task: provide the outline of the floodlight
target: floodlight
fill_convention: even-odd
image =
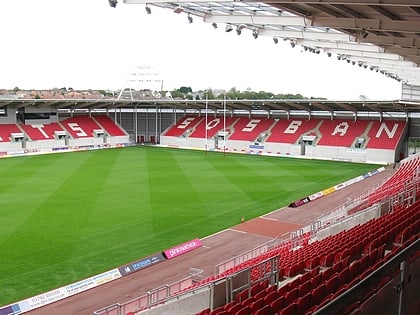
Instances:
[[[116,0],[107,0],[109,1],[109,5],[113,8],[115,8],[117,5],[118,1]]]
[[[213,22],[212,25],[214,29],[217,29],[218,27],[217,23]]]
[[[193,19],[191,15],[188,13],[187,20],[188,18],[188,21],[190,24],[193,23]]]
[[[242,32],[240,27],[238,26],[236,29],[236,31],[237,35],[241,35],[241,31]]]
[[[331,57],[332,53],[331,55],[331,52],[327,52],[327,56],[330,57]]]
[[[274,44],[278,44],[278,38],[275,36],[273,36],[273,40]]]
[[[230,24],[226,24],[225,31],[227,32],[231,32],[233,29],[232,25]]]
[[[296,42],[293,40],[292,41],[291,39],[290,44],[293,49],[296,45]]]
[[[146,9],[147,14],[151,14],[151,9],[146,3],[145,11]]]
[[[258,34],[259,34],[257,29],[254,29],[252,33],[253,36],[256,40],[258,38]]]

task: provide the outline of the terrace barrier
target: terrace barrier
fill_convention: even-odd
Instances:
[[[164,302],[175,296],[180,292],[185,290],[202,280],[203,276],[202,277],[203,270],[197,268],[189,267],[188,276],[180,280],[170,284],[163,285],[157,288],[153,289],[138,297],[123,303],[116,303],[98,310],[94,312],[94,315],[124,315],[128,313],[146,309]]]
[[[281,239],[276,238],[243,253],[230,259],[224,261],[216,265],[214,269],[214,275],[219,275],[236,266],[244,262],[259,256],[265,253],[278,244],[282,243]]]

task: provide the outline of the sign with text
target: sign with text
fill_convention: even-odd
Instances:
[[[155,255],[147,257],[125,265],[118,268],[122,276],[125,276],[132,273],[133,272],[146,268],[160,262],[164,261],[165,259],[162,253],[160,253]]]
[[[163,253],[164,255],[167,259],[171,259],[186,253],[202,246],[201,241],[197,238],[195,239],[190,241],[176,246],[170,249],[165,250]]]

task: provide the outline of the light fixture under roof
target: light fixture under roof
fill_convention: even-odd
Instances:
[[[241,35],[243,27],[244,29],[245,27],[245,25],[241,24],[236,27],[236,31],[237,35]]]
[[[273,36],[273,42],[276,44],[278,44],[278,40],[277,36]]]
[[[188,18],[188,21],[190,24],[193,23],[193,18],[188,12],[187,20]]]
[[[147,14],[151,14],[151,9],[148,5],[147,3],[145,9],[147,13]]]
[[[109,1],[109,5],[113,8],[116,8],[118,1],[116,0],[107,0]]]
[[[213,22],[212,25],[214,29],[217,29],[218,27],[217,23]]]
[[[257,29],[254,29],[252,32],[253,37],[256,39],[258,38],[259,33]]]
[[[226,24],[225,31],[227,32],[231,32],[233,29],[232,25],[230,24]]]

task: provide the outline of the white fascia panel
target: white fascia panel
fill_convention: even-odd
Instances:
[[[205,22],[211,23],[215,22],[216,23],[246,24],[261,25],[295,26],[304,27],[311,25],[311,20],[309,19],[296,16],[274,16],[252,15],[218,15],[206,14],[203,18]]]

